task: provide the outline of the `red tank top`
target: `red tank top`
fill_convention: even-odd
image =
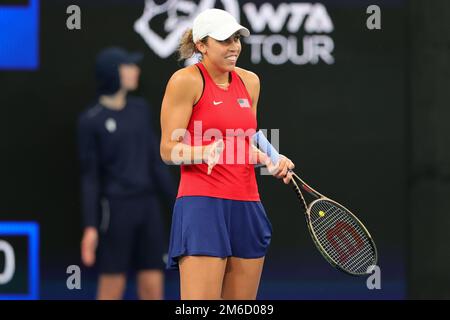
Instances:
[[[203,78],[204,86],[201,98],[194,106],[185,137],[184,143],[192,145],[207,145],[211,143],[218,137],[222,137],[225,146],[218,163],[213,169],[211,174],[207,175],[207,164],[203,163],[199,164],[181,165],[181,176],[177,198],[184,196],[207,196],[228,199],[250,201],[259,201],[260,199],[255,174],[254,165],[249,162],[249,147],[250,137],[256,132],[257,120],[251,108],[252,102],[244,84],[236,72],[231,72],[231,82],[228,88],[224,89],[215,84],[202,63],[197,64]]]

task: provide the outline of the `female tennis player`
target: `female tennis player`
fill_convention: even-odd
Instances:
[[[259,78],[251,72],[235,66],[241,50],[240,36],[249,36],[248,29],[239,24],[230,13],[217,9],[209,9],[199,14],[194,21],[193,28],[188,30],[182,38],[179,49],[180,59],[190,58],[194,53],[201,54],[201,62],[174,72],[168,83],[162,104],[161,117],[162,134],[160,151],[163,160],[169,164],[181,164],[181,178],[173,214],[167,267],[180,270],[180,287],[181,299],[256,299],[265,255],[271,239],[272,228],[260,201],[254,168],[255,163],[265,164],[275,177],[282,179],[287,185],[292,177],[287,171],[294,168],[293,162],[283,156],[277,164],[272,164],[266,155],[252,146],[249,132],[255,132],[257,126],[256,113],[260,87]]]

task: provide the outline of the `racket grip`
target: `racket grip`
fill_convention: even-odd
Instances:
[[[256,146],[263,152],[269,156],[273,164],[277,163],[280,157],[280,155],[278,152],[267,139],[264,134],[260,129],[259,131],[254,134],[252,138],[253,141]]]

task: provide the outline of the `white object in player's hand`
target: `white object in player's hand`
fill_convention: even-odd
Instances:
[[[207,174],[210,175],[214,167],[219,161],[220,156],[224,149],[224,143],[222,139],[220,139],[215,141],[209,145],[206,146],[204,150],[204,157],[203,155],[204,160],[208,166],[208,170]]]

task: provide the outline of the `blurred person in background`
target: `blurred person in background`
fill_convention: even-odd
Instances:
[[[148,104],[144,99],[128,95],[129,91],[137,90],[140,72],[138,64],[142,59],[142,54],[128,52],[120,47],[109,47],[100,52],[96,59],[97,100],[78,118],[78,141],[81,170],[81,189],[84,232],[81,244],[81,255],[83,263],[88,267],[97,264],[100,273],[97,294],[97,299],[123,299],[128,271],[137,270],[137,290],[139,299],[163,299],[164,291],[164,256],[166,249],[164,227],[158,201],[158,193],[162,193],[169,202],[175,198],[176,189],[168,168],[162,162],[159,155],[159,138],[154,134],[151,124],[151,115]]]

